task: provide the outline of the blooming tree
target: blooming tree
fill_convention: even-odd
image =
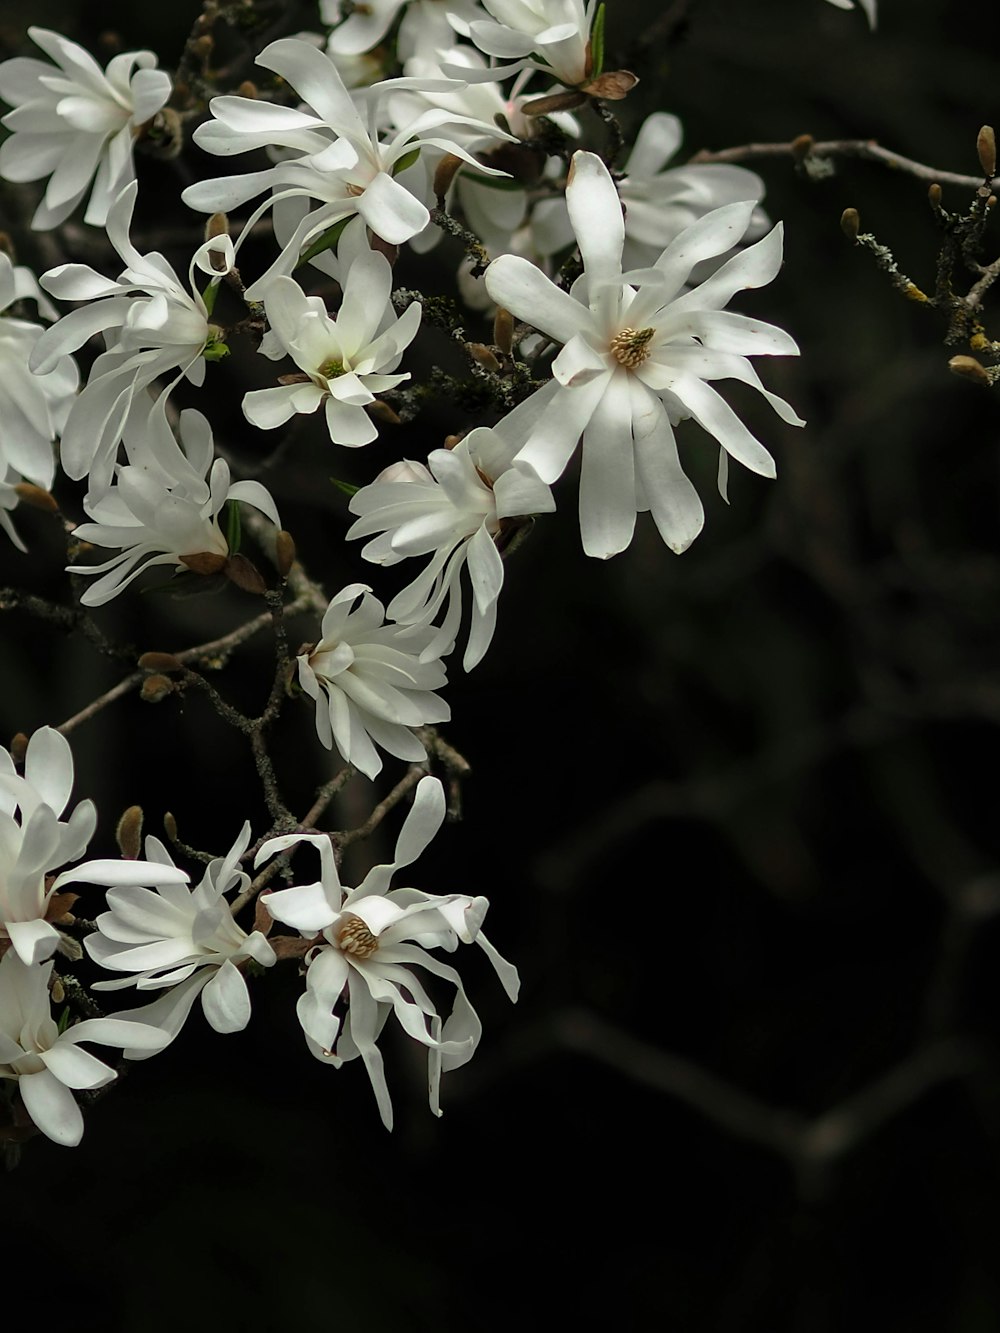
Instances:
[[[206,10],[179,60],[145,50],[116,54],[106,68],[70,38],[35,27],[28,34],[52,63],[19,54],[0,64],[0,95],[9,105],[0,177],[20,187],[48,178],[29,230],[49,238],[39,273],[0,252],[1,525],[27,562],[42,543],[10,522],[17,505],[31,502],[68,542],[62,601],[31,600],[34,614],[84,631],[130,672],[71,719],[37,718],[0,753],[0,1076],[5,1081],[8,1141],[33,1126],[58,1144],[79,1142],[83,1118],[72,1093],[110,1083],[115,1071],[77,1046],[93,1040],[143,1060],[174,1040],[197,1002],[217,1034],[244,1029],[266,971],[288,967],[304,975],[297,1010],[309,1052],[334,1069],[360,1056],[387,1128],[393,1118],[379,1038],[390,1016],[427,1054],[431,1108],[438,1112],[441,1075],[472,1057],[482,1030],[460,972],[439,956],[477,942],[514,1001],[519,975],[485,937],[475,866],[453,866],[449,883],[420,888],[410,869],[440,828],[470,767],[437,728],[451,719],[446,662],[459,643],[469,672],[493,643],[511,555],[526,535],[544,544],[576,484],[583,553],[604,561],[626,551],[646,513],[669,552],[684,553],[707,523],[700,478],[708,455],[727,503],[729,460],[768,480],[791,433],[730,401],[729,381],[751,388],[787,426],[805,425],[755,359],[797,356],[794,335],[754,314],[754,291],[783,281],[783,223],[766,215],[763,180],[734,154],[680,163],[681,121],[665,108],[632,118],[628,99],[643,72],[615,66],[613,12],[595,0],[393,0],[341,10],[323,0],[313,33],[284,34],[218,69],[210,59],[216,10]],[[139,857],[143,812],[132,806],[116,824],[120,855],[78,863],[99,825],[90,800],[66,813],[75,774],[67,732],[93,725],[130,690],[151,705],[199,696],[244,738],[256,809],[227,851],[187,846],[172,815]],[[238,625],[171,653],[144,637],[135,650],[112,643],[90,611],[112,601],[130,617],[144,586],[236,607]],[[210,677],[257,635],[270,635],[275,660],[257,713]],[[410,801],[391,856],[344,886],[342,856]],[[179,229],[151,220],[143,196],[161,158],[183,161]],[[302,432],[318,423],[327,476],[322,493],[288,484]],[[280,765],[286,737],[323,777],[309,807],[295,804]],[[295,545],[296,514],[309,504],[325,512],[326,544]],[[404,583],[345,581],[338,560],[404,570]],[[105,1017],[104,994],[129,986],[154,998]],[[892,274],[898,271],[848,209],[843,227]],[[959,356],[958,372],[992,382],[993,369]],[[422,275],[443,271],[453,287],[442,297]],[[980,152],[986,181],[996,172],[985,130]],[[498,939],[509,929],[503,901],[493,907]],[[183,796],[201,802],[195,762]],[[87,886],[82,910],[65,885]],[[454,992],[443,1014],[437,981]],[[820,151],[798,141],[799,160]]]

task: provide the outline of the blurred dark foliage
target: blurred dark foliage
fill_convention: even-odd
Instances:
[[[384,1134],[362,1069],[325,1070],[308,1056],[293,1011],[300,982],[289,972],[256,985],[251,1030],[223,1040],[196,1019],[167,1054],[138,1066],[93,1109],[79,1150],[33,1140],[3,1185],[7,1284],[64,1327],[288,1329],[315,1322],[347,1332],[608,1327],[739,1333],[830,1333],[861,1329],[983,1333],[1000,1328],[1000,1071],[998,1067],[996,727],[1000,718],[997,397],[948,375],[941,321],[901,299],[837,226],[850,204],[917,282],[932,285],[938,240],[922,182],[866,162],[847,162],[818,182],[778,160],[761,163],[770,215],[786,220],[786,266],[776,283],[738,304],[793,331],[803,355],[760,368],[810,423],[794,432],[748,396],[730,395],[779,459],[777,482],[735,475],[729,509],[713,494],[714,449],[692,429],[682,447],[708,501],[706,531],[679,559],[644,521],[628,553],[601,565],[580,554],[572,477],[561,483],[559,510],[510,562],[495,647],[469,679],[454,666],[450,739],[472,763],[463,822],[446,829],[412,875],[423,888],[488,894],[492,940],[522,968],[523,1000],[512,1010],[479,955],[460,960],[487,1031],[475,1062],[446,1079],[441,1122],[426,1111],[420,1054],[386,1039],[398,1130]],[[997,57],[983,30],[943,0],[881,0],[879,30],[818,0],[699,0],[677,5],[670,44],[642,39],[670,7],[609,4],[609,44],[629,52],[643,81],[620,111],[628,130],[660,106],[685,119],[686,151],[795,137],[864,137],[939,168],[976,173],[976,131],[999,114]],[[189,842],[221,853],[248,816],[259,830],[266,819],[244,747],[196,696],[145,706],[134,694],[74,733],[78,796],[99,802],[98,854],[109,854],[116,815],[138,801],[154,831],[169,808]],[[334,450],[306,428],[281,449],[241,421],[239,391],[264,372],[247,345],[209,373],[217,438],[272,487],[308,568],[330,589],[376,574],[341,544],[349,516],[330,475],[361,483],[396,456],[422,457],[462,421],[448,403],[361,453]],[[12,613],[3,619],[3,735],[63,720],[117,680],[117,667],[88,646]],[[145,649],[173,650],[226,631],[248,613],[249,597],[235,591],[178,603],[157,594],[125,595],[97,614],[106,630]],[[171,68],[198,7],[51,2],[30,15],[99,50],[152,45]],[[141,234],[181,258],[200,236],[175,199],[186,178],[228,169],[194,152],[174,163],[141,159]],[[292,807],[303,810],[327,771],[305,703],[288,707],[274,750]],[[43,514],[24,516],[30,560],[4,547],[2,579],[65,597],[60,536]],[[267,643],[244,648],[219,686],[251,702],[267,693]],[[404,259],[399,281],[429,293],[449,290],[452,242],[424,260]],[[366,817],[372,789],[357,778],[334,813],[341,827]],[[389,851],[399,816],[352,855],[349,875]],[[22,48],[25,10],[4,6],[0,18],[7,54]],[[50,259],[20,234],[20,258],[44,268]],[[450,355],[443,336],[427,332],[421,357]],[[964,209],[968,195],[948,186],[945,204]],[[285,21],[315,27],[308,4]]]

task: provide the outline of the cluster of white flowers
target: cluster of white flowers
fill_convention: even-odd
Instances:
[[[328,602],[316,642],[297,654],[297,689],[312,701],[318,743],[373,780],[388,755],[413,764],[431,763],[422,729],[450,718],[445,660],[464,636],[463,668],[479,663],[493,641],[506,554],[538,516],[556,510],[554,489],[580,445],[579,523],[585,553],[605,560],[630,546],[638,514],[648,511],[668,548],[681,553],[703,528],[704,506],[683,467],[674,428],[690,419],[717,443],[722,497],[731,457],[765,478],[776,474],[772,456],[713,386],[728,378],[755,387],[785,423],[802,425],[790,405],[763,387],[749,358],[798,353],[783,330],[725,308],[738,293],[770,283],[782,264],[782,231],[762,213],[763,181],[741,166],[671,165],[683,137],[677,117],[656,111],[639,128],[621,173],[578,141],[587,98],[623,99],[636,76],[603,68],[605,7],[594,0],[379,0],[341,12],[337,0],[320,0],[326,33],[273,40],[256,58],[270,83],[213,98],[192,142],[218,158],[257,154],[252,170],[195,181],[181,195],[190,209],[212,214],[202,243],[187,251],[185,279],[159,251],[136,248],[134,143],[158,127],[175,92],[152,51],[117,54],[104,71],[84,49],[45,28],[28,32],[52,63],[21,57],[0,64],[0,95],[9,105],[0,176],[13,183],[47,180],[32,226],[58,229],[89,192],[83,221],[103,229],[122,266],[116,279],[74,261],[35,277],[0,251],[0,524],[23,551],[8,514],[28,488],[49,491],[59,467],[87,488],[74,538],[112,553],[98,564],[73,557],[83,607],[101,607],[156,565],[202,573],[235,567],[230,517],[246,504],[280,527],[276,503],[260,481],[231,479],[235,461],[218,456],[208,417],[170,403],[175,386],[201,391],[234,326],[256,333],[262,359],[296,367],[242,396],[244,418],[264,432],[321,409],[332,446],[369,446],[407,397],[411,371],[399,369],[422,324],[422,301],[392,288],[398,247],[425,254],[445,230],[477,236],[493,259],[457,276],[471,315],[495,307],[494,345],[467,344],[494,406],[488,423],[460,420],[443,446],[392,464],[352,494],[350,531],[370,565],[426,562],[385,607],[365,583],[349,583]],[[320,854],[321,878],[264,895],[268,915],[301,933],[273,940],[263,911],[248,935],[233,916],[252,901],[250,824],[193,888],[158,839],[146,839],[146,859],[78,861],[95,831],[96,811],[85,800],[64,820],[74,774],[68,741],[48,725],[33,733],[20,766],[0,749],[0,1078],[17,1081],[23,1108],[41,1131],[60,1143],[77,1143],[83,1124],[71,1090],[102,1086],[114,1071],[78,1048],[81,1040],[113,1045],[138,1060],[172,1042],[198,998],[217,1032],[239,1031],[251,1016],[245,972],[297,956],[307,977],[298,1011],[310,1051],[334,1066],[361,1056],[387,1126],[393,1118],[376,1039],[389,1012],[429,1053],[430,1102],[437,1112],[440,1073],[470,1058],[481,1030],[458,973],[429,951],[478,942],[514,1000],[518,976],[482,935],[485,898],[390,887],[391,877],[421,854],[445,818],[441,782],[422,778],[390,864],[375,866],[355,889],[343,888],[330,835],[300,831],[264,838],[255,865],[308,840]],[[90,960],[118,976],[95,987],[158,992],[153,1002],[111,1018],[56,1025],[48,998],[60,989],[52,958],[80,949],[64,932],[74,882],[103,886],[108,904],[84,944]],[[241,274],[244,240],[269,219],[275,247],[262,272]],[[450,982],[455,1004],[443,1019],[414,968]],[[229,326],[212,322],[222,283],[245,306]],[[80,392],[75,355],[99,334],[104,341]],[[253,203],[234,244],[225,213]],[[25,320],[20,302],[33,302],[47,327]],[[61,315],[40,290],[78,307]],[[859,1],[874,26],[874,0]]]

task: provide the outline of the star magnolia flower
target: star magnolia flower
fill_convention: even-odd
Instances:
[[[9,952],[0,959],[0,1079],[16,1080],[24,1107],[36,1127],[51,1140],[64,1146],[76,1146],[83,1136],[83,1117],[71,1089],[97,1089],[118,1077],[112,1068],[79,1047],[82,1041],[152,1053],[166,1045],[166,1034],[154,1027],[115,1018],[86,1019],[61,1032],[51,1015],[49,990],[52,962],[28,967],[15,953]]]
[[[32,58],[16,58],[0,64],[0,98],[16,107],[1,120],[13,133],[0,147],[0,177],[17,183],[49,177],[44,197],[31,222],[34,229],[50,229],[67,219],[94,182],[84,219],[89,225],[104,226],[113,200],[135,177],[132,146],[139,127],[163,107],[172,93],[169,75],[155,69],[158,57],[148,49],[116,55],[103,72],[88,51],[47,28],[29,27],[28,35],[55,62],[55,66]]]
[[[222,563],[230,554],[227,538],[220,527],[219,514],[229,500],[251,504],[280,528],[279,516],[270,493],[258,481],[231,482],[228,464],[221,458],[213,459],[212,431],[204,415],[190,408],[181,413],[179,430],[185,452],[177,448],[163,414],[155,408],[140,426],[138,441],[132,442],[126,426],[126,445],[134,463],[117,467],[117,483],[96,499],[88,496],[83,505],[93,522],[78,525],[73,536],[98,546],[119,549],[119,553],[102,564],[69,566],[68,572],[102,576],[82,593],[81,602],[89,606],[101,605],[114,597],[145,570],[156,565],[174,565],[178,571],[186,567],[184,556],[212,554]]]
[[[82,855],[96,827],[96,811],[90,799],[79,803],[65,822],[59,818],[67,806],[73,783],[73,759],[68,741],[56,730],[43,726],[32,735],[25,754],[23,777],[18,775],[9,751],[0,747],[0,947],[6,939],[24,962],[32,965],[51,957],[59,942],[59,931],[45,919],[54,895],[65,885],[79,882],[102,885],[146,884],[164,872],[140,860],[94,860],[63,872],[46,885],[46,878],[55,867]],[[187,881],[184,872],[174,869],[167,876],[171,883]]]
[[[622,261],[630,268],[654,263],[660,253],[686,228],[717,207],[752,199],[760,201],[765,193],[764,181],[755,173],[737,165],[721,163],[695,163],[667,168],[667,164],[679,151],[684,134],[678,117],[664,112],[654,112],[641,125],[617,188],[625,210],[625,241]],[[539,254],[549,256],[571,245],[575,238],[564,198],[540,200],[531,214],[532,237]],[[744,244],[759,239],[770,225],[765,213],[758,208],[743,238]]]
[[[423,229],[431,219],[427,207],[396,178],[424,146],[457,155],[483,172],[501,174],[481,165],[453,140],[426,133],[455,118],[439,110],[428,111],[384,143],[379,139],[380,100],[389,93],[422,84],[419,80],[395,79],[349,93],[331,59],[306,41],[290,38],[273,42],[257,58],[258,64],[277,73],[305,100],[305,110],[239,97],[218,97],[209,103],[214,119],[198,127],[193,138],[206,152],[229,156],[270,145],[296,153],[266,170],[242,176],[216,178],[188,187],[181,196],[190,207],[206,211],[232,210],[268,188],[274,193],[252,213],[242,232],[244,237],[264,211],[279,203],[296,201],[296,208],[310,200],[321,201],[319,207],[298,214],[290,233],[278,223],[289,216],[286,210],[276,215],[276,234],[284,248],[272,267],[246,290],[248,299],[264,299],[268,284],[277,276],[291,274],[311,245],[336,224],[358,213],[375,234],[391,244],[402,244]],[[483,124],[477,129],[496,138],[511,138],[497,127]]]
[[[502,421],[496,429],[476,428],[452,449],[433,450],[426,465],[408,461],[392,465],[350,499],[350,511],[360,516],[347,533],[348,539],[381,534],[363,548],[363,558],[387,566],[412,556],[432,556],[422,573],[389,604],[389,619],[405,624],[426,624],[435,618],[447,598],[447,609],[441,627],[424,651],[424,655],[449,652],[458,632],[462,608],[462,570],[466,567],[473,592],[471,623],[463,664],[468,671],[484,656],[493,636],[504,570],[499,550],[530,514],[554,511],[555,505],[550,489],[528,467],[511,465],[521,441],[505,438]]]
[[[367,249],[355,257],[346,270],[341,307],[335,319],[328,317],[322,297],[308,297],[292,278],[276,277],[265,291],[264,303],[270,328],[261,345],[260,352],[274,360],[290,355],[302,373],[277,387],[246,393],[242,406],[248,421],[262,429],[276,428],[297,413],[312,413],[324,403],[327,428],[332,442],[357,448],[377,439],[378,431],[364,407],[375,401],[375,395],[410,379],[409,373],[392,374],[419,328],[422,306],[413,302],[398,319],[391,306],[392,268],[385,256]]]
[[[342,757],[372,779],[383,767],[373,742],[397,757],[416,763],[426,758],[426,749],[410,729],[450,719],[450,707],[433,692],[447,683],[444,667],[435,655],[423,661],[421,655],[432,633],[384,623],[384,608],[365,585],[354,584],[344,588],[330,602],[322,621],[321,640],[308,652],[297,657],[299,681],[304,691],[316,701],[316,730],[321,743],[330,750],[335,745]],[[360,606],[351,607],[360,595]]]
[[[23,478],[44,489],[51,487],[55,469],[54,438],[62,430],[75,399],[79,376],[75,362],[69,355],[59,358],[47,375],[33,375],[29,368],[30,356],[44,330],[41,325],[4,314],[0,319],[0,419],[5,424],[0,439],[0,470],[4,476],[0,489],[0,505],[4,510],[13,508],[19,500],[13,486]],[[0,311],[6,311],[16,300],[35,300],[43,314],[57,319],[57,313],[40,291],[34,277],[26,267],[15,267],[6,253],[0,252]],[[5,511],[0,513],[0,523],[19,549],[25,549]]]
[[[448,12],[456,12],[465,19],[476,18],[476,5],[468,0],[408,0],[372,0],[358,7],[341,23],[340,0],[320,0],[320,18],[325,25],[339,24],[329,37],[328,50],[336,55],[354,55],[369,51],[384,38],[401,10],[405,10],[396,40],[399,59],[404,61],[417,51],[425,51],[432,47],[449,46],[454,35],[447,19]]]
[[[84,941],[89,956],[107,970],[137,974],[132,976],[93,983],[96,990],[112,990],[134,985],[139,991],[164,990],[165,994],[147,1006],[121,1012],[117,1017],[164,1031],[166,1045],[175,1039],[200,994],[204,1015],[215,1032],[228,1033],[245,1029],[251,1013],[249,993],[239,965],[251,959],[266,968],[276,961],[274,952],[262,933],[256,930],[248,936],[233,918],[225,894],[245,890],[250,877],[237,867],[251,840],[249,821],[226,856],[211,861],[195,889],[165,879],[152,890],[132,886],[110,889],[106,898],[110,910],[97,917],[97,932]],[[162,871],[176,870],[169,853],[160,840],[150,837],[145,842],[146,857]],[[127,1058],[140,1059],[151,1053],[128,1045]]]
[[[60,264],[41,277],[42,286],[58,298],[91,302],[65,316],[40,336],[30,362],[33,371],[44,375],[70,351],[81,347],[93,334],[103,331],[108,348],[95,362],[87,384],[72,407],[61,441],[61,464],[69,476],[77,480],[89,474],[92,494],[110,487],[117,449],[133,400],[159,376],[176,372],[164,395],[184,376],[198,388],[204,383],[205,361],[202,354],[214,338],[204,297],[195,286],[196,269],[210,277],[209,287],[216,286],[233,264],[233,244],[228,235],[214,237],[199,247],[192,258],[186,288],[166,260],[157,251],[143,256],[132,246],[129,235],[137,188],[133,182],[116,200],[107,219],[108,236],[126,267],[115,282],[83,264]]]
[[[745,232],[755,208],[752,200],[715,210],[682,233],[658,258],[653,268],[625,274],[621,270],[624,224],[618,194],[604,164],[593,153],[575,153],[565,197],[586,270],[567,294],[526,260],[508,254],[493,261],[484,278],[492,300],[564,345],[553,364],[554,381],[515,408],[511,422],[529,438],[517,458],[530,464],[543,480],[551,483],[563,472],[582,434],[580,513],[584,550],[603,559],[624,550],[631,542],[637,510],[650,509],[660,534],[673,551],[682,552],[699,533],[705,517],[697,493],[681,468],[672,425],[690,415],[720,443],[720,488],[725,495],[728,453],[761,476],[775,476],[774,460],[710,384],[713,379],[736,378],[758,389],[785,422],[804,424],[785,401],[764,389],[747,356],[798,353],[793,339],[776,327],[722,309],[738,290],[767,284],[780,268],[782,235],[779,225],[764,239],[735,255],[702,284],[680,295],[694,265],[729,251]]]
[[[449,16],[454,29],[488,55],[506,60],[536,56],[535,60],[523,60],[514,66],[495,67],[492,77],[501,77],[527,65],[551,74],[563,84],[576,86],[584,82],[590,74],[589,63],[590,34],[599,0],[522,0],[483,0],[483,6],[494,19],[467,21],[456,15]]]
[[[460,943],[478,943],[492,963],[510,999],[516,1001],[519,983],[516,969],[499,955],[480,930],[488,900],[459,894],[433,896],[411,888],[388,888],[395,872],[416,860],[440,828],[446,810],[440,781],[425,776],[417,786],[414,802],[397,839],[393,863],[375,866],[354,890],[341,887],[332,845],[326,835],[294,834],[272,839],[261,847],[256,864],[302,840],[315,844],[321,859],[320,881],[271,893],[261,899],[272,916],[310,938],[321,932],[322,940],[307,956],[306,991],[296,1006],[310,1052],[317,1058],[336,1067],[360,1055],[366,1067],[385,1126],[392,1129],[392,1108],[376,1038],[391,1011],[408,1034],[428,1048],[430,1106],[438,1116],[440,1074],[470,1060],[481,1035],[481,1023],[467,998],[459,973],[427,952],[428,947],[454,951]],[[418,967],[456,986],[453,1010],[444,1023],[415,971]],[[341,999],[346,996],[348,1008],[341,1018]]]

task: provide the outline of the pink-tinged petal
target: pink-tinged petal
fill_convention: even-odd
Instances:
[[[48,1069],[67,1087],[73,1089],[91,1089],[103,1086],[115,1079],[115,1071],[95,1056],[72,1043],[61,1040],[47,1051],[41,1052],[41,1058]]]
[[[240,972],[228,958],[202,990],[202,1007],[206,1018],[212,1028],[219,1033],[228,1033],[243,1030],[248,1024],[251,1013],[250,999],[246,983]]]
[[[621,259],[625,233],[624,218],[618,192],[603,161],[593,153],[578,150],[572,157],[566,190],[566,202],[587,275],[591,279],[614,279],[621,276]]]
[[[703,527],[704,511],[696,490],[682,469],[672,428],[666,411],[659,399],[634,378],[631,386],[635,467],[637,479],[661,536],[670,549],[679,554],[688,548]]]
[[[484,276],[487,291],[494,302],[563,345],[580,332],[591,332],[596,339],[598,333],[589,310],[566,292],[558,288],[534,264],[516,255],[501,255],[490,264]]]
[[[579,504],[582,542],[586,554],[605,560],[626,549],[632,539],[636,516],[636,503],[629,381],[628,373],[623,370],[611,376],[584,432],[582,454]]]
[[[399,245],[411,239],[429,223],[430,215],[426,207],[400,183],[384,172],[379,172],[357,200],[357,210],[374,233],[391,244]]]
[[[18,1086],[25,1108],[36,1127],[51,1140],[63,1146],[76,1146],[81,1140],[83,1133],[83,1119],[81,1111],[69,1089],[48,1069],[36,1073],[21,1076]]]

